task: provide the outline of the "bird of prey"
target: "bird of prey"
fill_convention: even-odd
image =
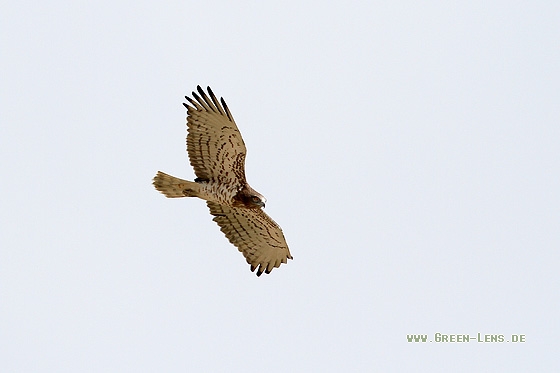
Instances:
[[[250,266],[251,270],[259,276],[263,273],[269,274],[273,269],[293,258],[290,252],[280,226],[263,211],[266,199],[247,183],[245,173],[246,148],[243,139],[230,111],[222,97],[220,102],[208,86],[208,96],[201,87],[197,86],[198,93],[192,92],[193,99],[186,96],[187,103],[182,104],[187,108],[187,150],[191,165],[196,175],[194,181],[183,180],[159,171],[153,179],[154,187],[168,198],[187,197],[197,197],[205,200],[213,218],[227,238],[243,254]]]

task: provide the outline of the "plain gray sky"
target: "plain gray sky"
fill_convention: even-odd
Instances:
[[[274,2],[166,1],[20,1],[3,3],[1,16],[0,153],[1,194],[0,233],[0,370],[7,372],[230,372],[501,371],[558,371],[559,322],[560,125],[560,4],[553,1],[285,1]],[[250,184],[268,198],[266,211],[282,226],[295,260],[257,279],[239,252],[227,242],[200,199],[168,200],[154,190],[150,181],[158,169],[185,178],[194,177],[185,152],[185,110],[181,102],[200,83],[226,99],[248,146],[247,173]],[[525,334],[526,343],[407,343],[406,334],[427,334],[430,341],[437,334]]]

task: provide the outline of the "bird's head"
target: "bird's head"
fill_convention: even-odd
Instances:
[[[253,208],[258,208],[262,207],[263,208],[265,207],[266,199],[265,197],[259,194],[255,194],[250,196],[249,206],[246,207]]]
[[[250,187],[247,186],[241,190],[235,198],[238,202],[240,206],[251,209],[264,208],[266,202],[266,198],[254,190]]]

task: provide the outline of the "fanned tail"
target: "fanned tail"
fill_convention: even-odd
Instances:
[[[197,197],[200,186],[197,183],[181,179],[164,173],[159,171],[153,179],[153,183],[154,187],[168,198],[191,197]]]

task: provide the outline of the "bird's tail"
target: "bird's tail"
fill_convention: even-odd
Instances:
[[[153,179],[153,183],[154,187],[168,198],[189,197],[197,197],[200,186],[198,183],[180,179],[159,171]]]

